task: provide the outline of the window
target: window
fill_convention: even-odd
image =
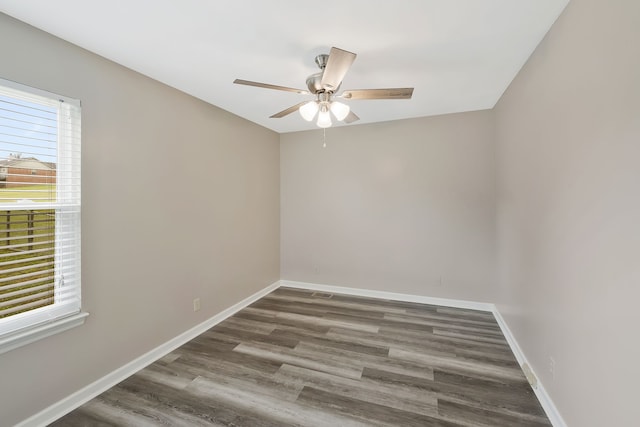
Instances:
[[[87,313],[81,313],[80,236],[80,210],[81,206],[80,177],[80,102],[75,100],[0,79],[0,223],[0,353],[35,340],[83,323]]]

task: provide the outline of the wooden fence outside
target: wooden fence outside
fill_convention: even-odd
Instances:
[[[55,210],[49,209],[31,209],[29,210],[0,210],[0,258],[0,318],[9,316],[51,304],[54,298],[54,264],[55,242]]]

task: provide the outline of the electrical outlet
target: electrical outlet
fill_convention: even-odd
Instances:
[[[555,376],[556,366],[554,358],[550,356],[549,359],[549,371],[552,380],[555,380]]]
[[[195,298],[193,301],[193,311],[196,312],[200,310],[201,306],[200,302],[200,298]]]

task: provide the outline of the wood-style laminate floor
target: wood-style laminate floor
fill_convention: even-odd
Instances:
[[[330,296],[292,288],[280,288],[241,311],[55,422],[53,426],[148,426],[152,425],[187,426],[360,426],[364,425],[409,426],[551,426],[517,363],[492,314],[487,312],[334,294]]]

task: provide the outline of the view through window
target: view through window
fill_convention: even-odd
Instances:
[[[0,80],[0,335],[9,334],[79,312],[80,308],[80,105],[78,101],[6,81]]]

